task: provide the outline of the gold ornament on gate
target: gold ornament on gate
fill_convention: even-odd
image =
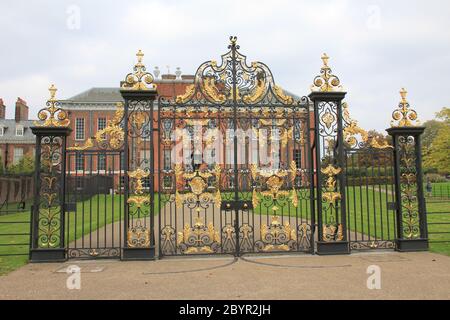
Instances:
[[[70,123],[66,111],[60,108],[60,102],[55,98],[57,89],[53,84],[49,87],[50,97],[46,104],[47,107],[42,109],[38,113],[38,117],[40,121],[34,121],[34,124],[39,127],[68,127]]]
[[[339,92],[343,90],[342,86],[340,85],[340,81],[338,77],[333,74],[331,69],[328,65],[329,58],[325,52],[321,58],[323,62],[323,66],[322,66],[320,71],[320,75],[316,76],[313,83],[311,87],[311,92]]]
[[[153,83],[154,79],[151,73],[147,72],[145,66],[142,62],[144,56],[143,51],[139,50],[136,55],[138,61],[135,65],[132,72],[127,75],[124,82],[121,86],[122,89],[129,90],[147,90],[154,89],[157,87]]]
[[[417,118],[417,113],[415,110],[411,109],[409,104],[406,98],[408,92],[403,87],[400,92],[401,100],[397,109],[392,113],[392,117],[391,126],[394,127],[407,127],[416,126],[420,124],[419,120]]]

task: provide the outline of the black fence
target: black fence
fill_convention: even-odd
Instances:
[[[437,244],[450,245],[450,185],[433,185],[432,190],[427,190],[426,197],[428,228],[429,244]]]
[[[0,195],[0,257],[28,256],[30,248],[30,235],[32,195],[32,176],[28,175],[2,175],[0,183],[0,189],[5,191]]]

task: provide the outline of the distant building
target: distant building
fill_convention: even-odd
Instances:
[[[2,99],[0,99],[0,155],[1,161],[0,166],[3,168],[9,167],[10,165],[17,164],[25,155],[29,155],[33,156],[35,152],[35,137],[32,133],[30,127],[33,127],[33,121],[29,120],[29,108],[25,100],[18,98],[15,105],[15,119],[5,119],[6,109],[7,108]]]

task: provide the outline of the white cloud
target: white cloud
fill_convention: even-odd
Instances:
[[[311,82],[321,66],[320,55],[326,51],[331,57],[330,64],[349,92],[347,96],[353,114],[364,127],[381,130],[389,126],[389,118],[399,99],[398,90],[404,85],[410,92],[410,99],[422,119],[431,118],[436,111],[448,104],[447,76],[450,72],[450,23],[447,14],[450,8],[449,1],[388,1],[384,0],[350,1],[335,0],[321,1],[224,1],[139,1],[119,2],[79,0],[75,1],[41,1],[37,3],[18,0],[11,4],[0,4],[0,11],[7,13],[0,23],[0,28],[9,32],[0,34],[0,41],[4,46],[0,53],[0,96],[9,101],[14,97],[21,96],[33,105],[41,105],[47,96],[47,88],[50,82],[37,86],[25,86],[21,83],[39,75],[41,83],[51,78],[60,89],[61,96],[65,98],[95,86],[115,86],[133,66],[136,51],[141,48],[146,54],[144,59],[150,71],[157,64],[163,72],[168,64],[173,72],[178,65],[186,73],[192,73],[205,60],[218,60],[227,49],[229,35],[237,35],[242,51],[250,61],[259,60],[268,64],[279,84],[298,95],[308,94]],[[80,7],[81,26],[79,30],[68,30],[66,26],[66,8],[74,3]],[[367,23],[373,7],[379,8],[379,28],[370,28]]]

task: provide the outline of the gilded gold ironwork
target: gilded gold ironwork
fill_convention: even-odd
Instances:
[[[326,242],[337,241],[341,241],[344,239],[343,234],[343,228],[342,224],[337,224],[331,223],[333,224],[324,224],[323,227],[322,236],[322,240]]]
[[[274,91],[277,97],[285,104],[292,104],[294,103],[294,99],[290,96],[286,95],[281,87],[277,85],[274,85]]]
[[[96,142],[100,144],[107,143],[110,148],[117,149],[121,146],[124,140],[124,131],[121,125],[124,113],[123,105],[122,101],[116,104],[117,108],[115,113],[113,119],[109,121],[107,127],[101,130],[97,131],[95,138]]]
[[[331,127],[336,120],[336,117],[328,110],[322,115],[321,120],[326,126],[328,129],[331,128]]]
[[[344,126],[343,133],[344,140],[348,143],[350,147],[358,147],[358,141],[356,137],[359,133],[364,144],[373,148],[380,149],[393,148],[385,139],[382,143],[378,142],[377,137],[373,136],[369,136],[368,132],[358,126],[358,122],[350,117],[349,109],[347,103],[342,103],[343,113]]]
[[[211,172],[197,170],[193,172],[184,172],[184,171],[181,165],[177,164],[174,170],[176,183],[180,182],[182,178],[186,180],[191,192],[183,194],[179,193],[176,189],[175,198],[176,206],[182,206],[185,201],[189,203],[196,203],[196,210],[200,212],[200,206],[213,201],[216,207],[220,208],[222,200],[220,189],[220,180],[222,168],[217,164]],[[208,186],[207,179],[208,179],[214,176],[216,179],[216,191],[214,195],[209,192],[205,191]]]
[[[340,85],[340,81],[338,77],[332,74],[332,71],[328,64],[329,57],[324,53],[321,58],[323,62],[323,66],[322,66],[320,71],[320,75],[316,76],[313,83],[311,87],[311,91],[315,92],[317,91],[321,92],[325,92],[342,91],[342,86]]]
[[[255,244],[260,248],[261,251],[289,251],[295,247],[297,236],[295,228],[292,228],[289,222],[287,220],[283,225],[280,221],[278,216],[272,216],[270,225],[263,224],[261,227],[261,240]]]
[[[60,108],[59,105],[60,105],[59,101],[55,98],[57,89],[53,84],[49,87],[50,97],[46,104],[46,108],[41,109],[38,113],[38,119],[41,121],[34,121],[34,124],[39,127],[68,127],[70,123],[66,111]]]
[[[417,113],[415,110],[411,109],[409,104],[406,98],[407,92],[403,87],[400,92],[401,100],[398,107],[392,114],[393,119],[391,122],[391,127],[406,127],[415,126],[419,125],[419,121],[417,118]]]
[[[273,201],[277,200],[281,197],[289,196],[295,208],[298,204],[298,199],[297,192],[294,187],[293,187],[291,192],[286,190],[282,190],[286,177],[290,176],[290,181],[294,181],[297,174],[297,167],[294,161],[290,163],[290,167],[288,170],[276,169],[260,169],[254,163],[250,167],[250,171],[253,181],[260,177],[264,178],[264,182],[268,189],[264,191],[260,191],[261,196],[270,197]],[[253,187],[252,200],[253,207],[256,207],[260,202],[258,191]],[[275,213],[279,208],[275,205],[271,208]]]
[[[81,151],[89,149],[93,147],[94,145],[92,138],[88,138],[83,146],[77,143],[75,143],[73,147],[68,147],[67,150],[72,150]]]
[[[188,85],[185,90],[185,93],[176,97],[176,102],[179,103],[184,103],[191,99],[194,95],[196,90],[196,88],[195,84],[190,84],[192,85]]]
[[[148,177],[150,173],[141,169],[142,168],[138,168],[137,170],[131,171],[128,172],[128,176],[133,179],[135,179],[135,185],[134,189],[136,194],[142,194],[143,192],[143,184],[142,179]]]
[[[149,205],[150,201],[149,196],[131,196],[127,201],[128,204],[133,204],[135,205],[137,209],[141,209],[143,206],[148,205]]]
[[[133,73],[129,73],[126,77],[124,82],[122,85],[122,89],[133,90],[146,90],[155,89],[155,85],[153,83],[154,78],[150,73],[146,71],[146,66],[141,62],[144,56],[143,51],[139,50],[136,55],[138,60],[133,69]]]
[[[135,226],[129,228],[128,230],[127,237],[127,241],[128,247],[133,248],[141,248],[150,247],[150,231],[147,227],[143,226],[141,220],[137,220],[137,222]]]
[[[326,185],[326,190],[327,191],[322,194],[322,199],[326,201],[331,205],[334,205],[336,201],[341,199],[341,195],[340,193],[335,191],[336,187],[336,180],[335,176],[339,174],[341,171],[340,167],[339,169],[330,164],[325,168],[321,168],[321,172],[327,176]]]
[[[203,78],[202,87],[203,85],[204,92],[207,96],[215,102],[220,103],[224,102],[226,100],[226,96],[218,90],[214,77],[207,76]]]
[[[177,237],[177,245],[183,253],[188,254],[211,253],[215,252],[220,245],[220,235],[218,231],[216,231],[214,226],[212,222],[209,223],[207,227],[206,227],[202,218],[196,216],[194,225],[185,224],[183,232],[178,232]]]

